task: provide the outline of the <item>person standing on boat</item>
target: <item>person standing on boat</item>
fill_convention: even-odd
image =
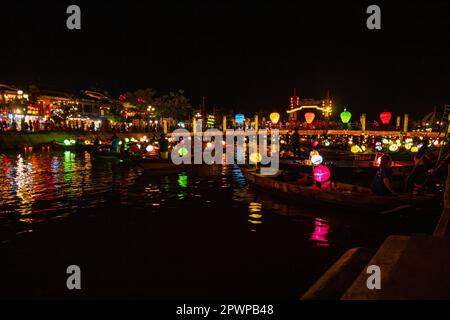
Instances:
[[[114,152],[118,152],[119,144],[120,140],[116,134],[115,132],[114,134],[111,140],[112,140],[112,151]]]
[[[168,159],[168,141],[163,133],[158,141],[159,147],[159,155],[160,159]]]
[[[372,192],[381,196],[394,195],[398,194],[394,190],[392,186],[392,176],[390,171],[390,167],[392,163],[391,157],[388,155],[383,155],[380,160],[380,167],[377,172],[372,182],[371,187]]]
[[[294,157],[298,157],[300,154],[300,137],[299,130],[300,129],[296,128],[292,136],[292,141],[293,153]]]

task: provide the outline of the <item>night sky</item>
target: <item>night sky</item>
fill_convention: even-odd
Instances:
[[[395,114],[408,112],[414,116],[422,116],[436,106],[440,108],[446,103],[450,104],[450,2],[395,1],[395,5],[382,2],[317,2],[313,5],[275,2],[209,2],[173,3],[169,1],[159,2],[63,2],[56,4],[45,2],[1,5],[0,24],[2,43],[0,50],[0,83],[9,83],[21,85],[32,84],[71,90],[92,88],[103,89],[115,96],[126,91],[150,87],[163,94],[172,89],[183,88],[195,107],[205,95],[207,105],[247,112],[258,110],[286,110],[294,87],[300,97],[322,98],[329,90],[338,110],[346,107],[355,113],[364,112],[375,115],[387,108]],[[70,4],[79,4],[82,10],[82,31],[70,31],[65,28],[67,15],[64,9]],[[366,9],[369,4],[379,4],[382,11],[382,30],[371,31],[366,28]]]

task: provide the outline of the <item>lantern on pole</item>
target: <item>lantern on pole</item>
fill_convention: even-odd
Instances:
[[[352,115],[349,111],[348,112],[345,108],[343,112],[342,111],[340,115],[341,121],[345,124],[347,124],[350,120],[352,116]]]
[[[315,117],[315,114],[312,112],[306,112],[304,115],[305,119],[307,123],[307,124],[311,124],[313,121]]]
[[[280,114],[276,112],[274,112],[270,114],[270,118],[271,122],[275,125],[278,123],[280,116]]]
[[[385,111],[380,114],[380,118],[381,122],[385,125],[389,124],[390,120],[391,120],[392,114],[390,112],[386,111]]]

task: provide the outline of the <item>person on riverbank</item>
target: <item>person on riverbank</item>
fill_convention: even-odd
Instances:
[[[392,158],[388,155],[383,155],[380,160],[380,167],[377,172],[372,182],[371,187],[372,192],[376,194],[382,196],[395,195],[397,194],[392,186],[392,175],[390,171],[390,167],[392,163]]]
[[[299,130],[300,129],[296,128],[292,136],[292,143],[293,153],[294,157],[298,157],[300,154],[300,137]]]

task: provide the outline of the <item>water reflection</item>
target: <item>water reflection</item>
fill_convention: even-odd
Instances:
[[[312,234],[311,235],[310,240],[314,242],[315,246],[320,247],[329,247],[329,242],[328,237],[330,226],[326,220],[319,218],[315,218],[314,221],[314,230]]]
[[[248,206],[249,217],[248,222],[252,225],[250,229],[250,230],[254,232],[257,231],[255,224],[256,225],[262,224],[262,216],[263,218],[262,209],[262,203],[250,202]]]
[[[174,212],[184,212],[193,218],[204,221],[213,221],[211,215],[217,215],[217,224],[225,226],[233,216],[237,219],[233,226],[241,222],[247,231],[266,231],[279,223],[280,219],[295,230],[304,243],[318,247],[335,247],[337,239],[347,241],[350,228],[353,236],[365,237],[367,228],[357,226],[373,225],[383,223],[379,218],[374,221],[360,215],[346,218],[348,215],[316,209],[307,203],[289,202],[270,195],[259,192],[246,182],[244,175],[237,165],[221,165],[214,173],[186,172],[161,176],[146,176],[142,169],[106,161],[96,161],[87,153],[39,151],[19,154],[0,154],[0,241],[12,235],[34,227],[37,223],[71,216],[75,213],[95,216],[101,213],[116,211],[126,222],[130,214],[143,214],[168,215]],[[286,230],[277,230],[280,234]],[[330,229],[333,231],[331,240]]]
[[[126,193],[129,186],[133,184],[138,175],[130,171],[125,174],[121,168],[112,166],[107,163],[101,163],[95,164],[88,153],[77,154],[69,151],[63,152],[31,152],[27,149],[27,152],[16,154],[0,154],[0,222],[0,229],[14,230],[21,232],[19,225],[24,223],[26,224],[60,218],[84,208],[94,207],[106,201],[100,194],[113,190],[123,199],[127,199]]]

